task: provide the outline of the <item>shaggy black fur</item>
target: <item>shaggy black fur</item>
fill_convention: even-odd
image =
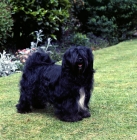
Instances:
[[[16,106],[19,113],[26,113],[31,112],[32,108],[38,108],[40,109],[45,107],[48,102],[53,104],[55,109],[55,113],[58,118],[63,121],[67,121],[72,122],[82,120],[83,118],[90,117],[89,109],[88,105],[93,87],[93,77],[94,73],[93,64],[93,55],[91,49],[81,46],[76,47],[72,47],[67,50],[64,55],[62,63],[62,66],[56,65],[44,51],[40,50],[37,52],[32,54],[27,60],[23,71],[22,78],[20,82],[20,97],[19,102]]]

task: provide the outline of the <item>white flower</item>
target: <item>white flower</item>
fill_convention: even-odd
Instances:
[[[52,39],[50,38],[47,39],[48,43],[47,45],[49,46],[53,46],[50,44]]]
[[[39,33],[39,34],[43,32],[40,28]]]

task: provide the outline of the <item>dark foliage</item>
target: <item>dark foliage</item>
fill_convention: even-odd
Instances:
[[[81,23],[81,25],[80,29],[82,29],[82,31],[88,32],[92,32],[95,34],[93,35],[99,36],[108,40],[109,40],[110,44],[112,42],[118,43],[117,42],[127,39],[129,39],[132,35],[134,30],[137,26],[137,1],[135,0],[89,0],[76,0],[74,3],[74,13],[77,17]]]
[[[16,42],[16,46],[19,48],[26,48],[30,46],[30,42],[33,40],[33,36],[30,35],[32,32],[37,31],[40,29],[44,31],[43,32],[45,36],[45,38],[50,37],[55,38],[60,39],[61,34],[62,30],[61,31],[62,24],[69,16],[69,12],[70,4],[68,0],[55,0],[57,1],[51,0],[34,0],[36,1],[29,0],[25,1],[17,0],[10,0],[10,1],[12,4],[12,10],[14,22],[14,31],[13,29],[14,35],[14,39]]]
[[[10,35],[11,37],[11,32],[13,24],[13,22],[11,14],[11,5],[6,2],[4,1],[6,0],[2,0],[1,2],[0,0],[0,51],[1,53],[2,49],[6,49],[1,47],[6,43],[7,43],[7,39]]]

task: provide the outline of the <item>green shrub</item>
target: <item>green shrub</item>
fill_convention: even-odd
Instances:
[[[1,1],[0,2],[0,47],[4,44],[2,43],[6,43],[8,36],[10,36],[10,32],[12,28],[13,24],[13,21],[11,16],[11,12],[10,5],[8,5],[8,4],[4,2],[4,0],[3,0]]]
[[[80,46],[85,46],[90,47],[91,44],[89,38],[84,34],[80,33],[76,33],[72,36],[71,41],[72,46],[73,45]]]
[[[17,45],[22,45],[22,40],[24,43],[24,47],[25,45],[25,43],[30,43],[30,40],[28,40],[29,35],[34,31],[39,30],[37,29],[42,29],[46,39],[48,37],[56,38],[55,34],[56,35],[59,32],[61,32],[61,27],[62,25],[69,16],[69,11],[70,5],[69,0],[28,0],[24,1],[18,0],[10,0],[13,6],[13,17],[15,21],[14,28],[14,38],[17,42]],[[21,37],[23,39],[20,41]],[[30,44],[26,46],[28,47]],[[31,40],[33,40],[32,37]]]
[[[74,13],[77,17],[81,23],[81,27],[80,28],[87,32],[92,32],[97,36],[101,36],[102,38],[106,38],[111,43],[113,42],[118,43],[118,42],[123,40],[128,39],[132,36],[134,30],[137,26],[137,1],[135,0],[75,0],[74,5]]]

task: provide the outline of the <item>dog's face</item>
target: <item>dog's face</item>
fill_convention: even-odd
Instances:
[[[76,47],[72,47],[68,49],[64,55],[62,65],[63,68],[68,68],[66,69],[72,70],[70,71],[76,74],[82,74],[87,70],[85,69],[89,69],[93,70],[93,55],[91,49],[86,47],[80,46]]]

